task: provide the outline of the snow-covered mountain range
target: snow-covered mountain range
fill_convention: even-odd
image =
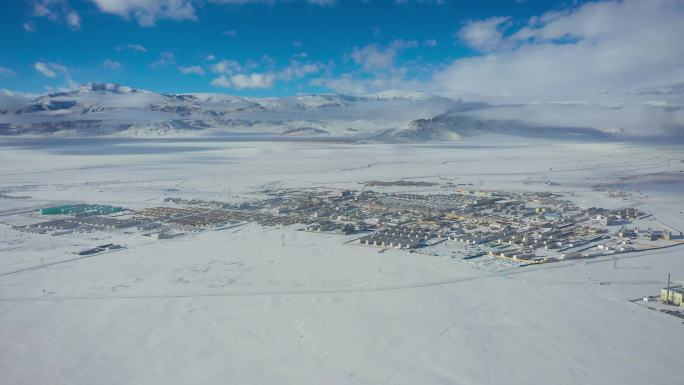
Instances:
[[[0,135],[49,135],[72,136],[116,135],[139,136],[177,135],[212,135],[226,133],[247,133],[286,136],[323,136],[353,140],[407,142],[456,140],[482,134],[498,134],[522,136],[576,136],[603,137],[641,135],[633,120],[625,121],[619,116],[636,113],[628,109],[569,103],[546,103],[496,106],[485,103],[459,101],[426,92],[404,91],[389,91],[361,96],[326,94],[257,99],[218,94],[163,94],[107,83],[87,83],[76,89],[36,96],[0,91]],[[651,115],[663,120],[662,113],[675,115],[657,134],[679,136],[684,131],[678,123],[677,115],[682,113],[681,108],[652,104],[638,107],[652,109]],[[611,114],[617,117],[595,125],[596,120],[582,117]]]

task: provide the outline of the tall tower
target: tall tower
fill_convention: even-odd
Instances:
[[[670,303],[670,283],[671,285],[670,277],[670,273],[668,273],[668,276],[666,294],[665,303],[668,304]]]

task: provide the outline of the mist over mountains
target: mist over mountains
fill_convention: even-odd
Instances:
[[[90,82],[75,89],[35,96],[8,92],[0,92],[0,135],[64,136],[100,136],[105,135],[147,137],[153,136],[243,134],[265,134],[283,137],[325,137],[359,141],[408,142],[452,141],[486,134],[531,137],[579,137],[608,139],[641,138],[682,138],[684,134],[684,84],[677,84],[603,96],[603,102],[548,102],[496,105],[475,101],[455,100],[426,92],[394,90],[360,96],[325,94],[267,98],[249,98],[219,94],[196,93],[182,94],[164,94],[114,84]]]

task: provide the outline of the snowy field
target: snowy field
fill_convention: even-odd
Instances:
[[[25,199],[0,199],[0,384],[662,384],[684,384],[681,370],[684,336],[682,320],[627,302],[648,295],[657,295],[671,272],[674,280],[684,280],[684,247],[527,267],[482,268],[456,259],[344,244],[350,237],[297,231],[301,226],[263,228],[254,224],[157,241],[120,233],[49,235],[20,233],[10,228],[27,220],[24,209],[56,203],[81,202],[111,204],[136,209],[157,205],[166,197],[245,201],[258,198],[264,186],[362,188],[362,181],[409,179],[441,183],[436,187],[412,187],[409,191],[449,192],[446,183],[476,189],[562,192],[581,205],[614,208],[634,204],[674,230],[684,231],[684,149],[675,145],[531,142],[500,137],[454,144],[399,145],[296,141],[279,143],[227,137],[214,139],[75,139],[59,141],[5,138],[0,141],[0,193]],[[107,242],[126,244],[126,249],[64,263],[80,249]]]

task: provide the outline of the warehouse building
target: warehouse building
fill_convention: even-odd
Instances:
[[[674,286],[676,287],[665,288],[661,288],[661,301],[675,305],[679,306],[684,307],[684,287],[680,286]]]

